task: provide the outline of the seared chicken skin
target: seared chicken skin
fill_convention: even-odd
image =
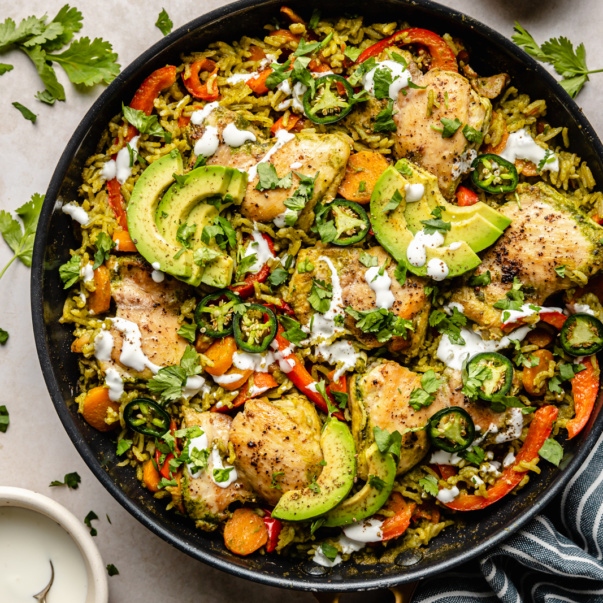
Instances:
[[[367,268],[359,260],[361,250],[354,248],[325,248],[315,247],[302,250],[298,255],[298,264],[308,260],[314,267],[313,271],[300,274],[295,270],[289,286],[289,300],[302,324],[308,324],[314,312],[308,301],[313,277],[331,283],[331,272],[327,264],[319,259],[321,255],[331,259],[338,273],[342,291],[342,308],[349,306],[358,311],[376,310],[376,295],[365,278]],[[396,265],[381,247],[373,247],[367,252],[377,259],[379,267],[390,260],[386,269],[391,281],[390,290],[395,300],[390,310],[395,314],[413,322],[414,330],[408,332],[407,338],[395,337],[384,343],[380,343],[373,334],[364,333],[356,327],[356,319],[345,313],[345,326],[358,341],[369,348],[381,347],[387,344],[389,351],[400,351],[409,356],[417,355],[425,336],[430,308],[430,303],[424,291],[425,280],[409,274],[403,286],[399,284],[394,275]]]
[[[500,327],[502,311],[492,307],[495,302],[504,298],[513,286],[514,277],[522,281],[525,303],[542,305],[548,297],[557,292],[577,286],[568,278],[561,278],[555,271],[555,267],[566,266],[566,274],[576,270],[590,277],[603,266],[603,249],[599,243],[603,234],[603,229],[591,220],[577,211],[573,205],[560,193],[543,183],[533,186],[523,185],[518,188],[518,201],[512,200],[500,208],[501,213],[513,220],[497,242],[485,252],[482,264],[475,270],[478,275],[490,270],[491,283],[478,289],[466,286],[458,289],[453,293],[452,301],[462,304],[464,314],[471,320],[486,328]]]
[[[228,506],[234,502],[245,502],[254,500],[255,496],[241,477],[225,488],[221,487],[214,482],[211,476],[214,468],[213,458],[210,453],[207,469],[200,471],[198,476],[193,477],[187,466],[183,471],[183,496],[184,504],[188,514],[204,529],[215,529],[220,521],[229,517]],[[232,421],[230,416],[218,413],[200,412],[185,408],[183,427],[200,426],[207,438],[207,443],[210,450],[215,446],[222,451],[228,451],[228,442]]]
[[[410,406],[409,402],[412,391],[421,387],[421,375],[412,371],[392,361],[386,361],[375,366],[363,375],[355,377],[350,386],[352,417],[352,428],[358,450],[371,444],[373,435],[373,428],[377,426],[390,432],[397,430],[402,436],[401,453],[397,469],[397,475],[405,473],[422,460],[429,450],[430,444],[425,430],[409,431],[411,429],[424,427],[432,416],[441,409],[451,406],[458,406],[466,410],[471,416],[476,426],[484,433],[493,425],[498,429],[504,426],[507,420],[507,413],[497,413],[479,402],[471,402],[461,392],[462,385],[459,371],[447,371],[448,382],[440,387],[432,404],[417,411]],[[360,466],[362,455],[359,455],[359,474],[362,478],[367,468]]]
[[[438,183],[442,193],[447,198],[451,198],[454,194],[462,173],[454,166],[467,158],[467,152],[476,147],[476,143],[469,142],[463,133],[463,126],[459,127],[452,136],[444,138],[442,134],[443,125],[441,119],[457,120],[485,134],[489,126],[492,111],[490,101],[478,95],[464,76],[455,72],[433,69],[412,81],[425,89],[410,89],[401,91],[396,102],[394,117],[396,125],[394,153],[399,158],[407,158],[425,168],[438,177]]]
[[[259,496],[271,505],[275,505],[285,491],[304,488],[320,473],[323,457],[320,445],[321,424],[314,406],[302,395],[290,395],[278,400],[256,399],[247,400],[244,410],[234,418],[229,437],[236,454],[235,466],[240,475],[244,477]]]

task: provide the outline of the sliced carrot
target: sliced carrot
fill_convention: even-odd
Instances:
[[[269,89],[266,85],[266,81],[268,77],[273,71],[270,67],[261,72],[256,76],[250,79],[246,82],[248,87],[257,95],[262,95],[268,93]]]
[[[529,177],[533,177],[538,176],[538,170],[536,164],[530,161],[526,161],[521,159],[515,159],[515,166],[518,172],[523,175]]]
[[[214,412],[224,413],[241,406],[249,399],[261,396],[267,390],[279,386],[270,373],[263,373],[255,372],[248,380],[244,387],[234,399],[231,406],[220,406],[214,405],[210,410]]]
[[[107,412],[110,407],[117,414],[120,405],[109,398],[109,389],[103,386],[99,386],[91,389],[87,394],[80,409],[81,413],[88,424],[99,431],[104,432],[110,431],[119,425],[119,421],[111,424],[106,423]]]
[[[150,491],[154,493],[159,491],[159,484],[161,477],[153,462],[153,460],[149,459],[143,463],[143,483],[146,488]]]
[[[220,383],[221,387],[229,391],[233,391],[238,389],[242,387],[245,383],[250,378],[254,371],[250,369],[240,369],[232,367],[229,371],[222,375],[228,378],[228,382]],[[232,381],[229,379],[233,376],[239,376],[236,380]]]
[[[406,501],[398,492],[393,492],[390,496],[385,508],[394,512],[394,516],[386,518],[382,525],[382,541],[389,540],[401,536],[409,527],[411,518],[416,508],[416,503]]]
[[[206,366],[205,369],[208,374],[215,376],[220,376],[224,374],[231,368],[233,361],[233,356],[237,349],[236,343],[234,337],[228,336],[216,341],[205,351],[204,355],[213,361],[213,366]]]
[[[331,66],[326,63],[321,62],[320,59],[312,59],[308,65],[308,70],[315,73],[323,73],[331,70]],[[337,81],[337,87],[339,92],[343,95],[345,95],[345,88],[342,87],[344,86]]]
[[[439,509],[433,504],[426,502],[418,506],[415,510],[412,516],[412,520],[415,521],[421,519],[426,519],[432,523],[439,523],[441,515]]]
[[[112,239],[115,244],[115,251],[120,252],[124,252],[129,253],[138,251],[128,231],[120,229],[117,229],[113,232]]]
[[[111,291],[110,270],[104,265],[100,265],[94,272],[95,291],[91,292],[88,299],[88,306],[91,312],[97,315],[107,312],[109,310],[111,298]]]
[[[297,24],[305,24],[304,18],[302,18],[290,8],[285,6],[280,7],[280,12],[287,16],[292,23]]]
[[[538,364],[533,367],[528,367],[523,369],[522,377],[522,381],[524,388],[530,395],[539,396],[545,395],[546,387],[546,380],[537,386],[535,383],[536,376],[541,373],[549,370],[549,364],[553,359],[553,355],[549,350],[541,349],[533,352],[532,355],[538,359]]]
[[[253,45],[249,47],[250,56],[249,57],[250,62],[251,61],[259,61],[265,58],[267,56],[266,55],[264,51],[261,47],[254,45]]]
[[[233,553],[241,556],[245,556],[254,552],[267,543],[268,535],[264,520],[251,509],[247,508],[236,509],[231,518],[226,522],[224,530],[224,538],[225,546]]]
[[[479,200],[479,195],[472,190],[462,185],[457,188],[456,194],[457,202],[458,206],[463,207],[470,206],[476,204]]]
[[[303,123],[300,116],[291,114],[288,114],[285,119],[285,115],[282,116],[275,122],[271,128],[271,132],[274,136],[278,130],[284,129],[290,131],[297,129],[296,126]]]
[[[360,203],[369,203],[373,189],[378,179],[388,166],[388,163],[382,154],[374,151],[361,151],[350,156],[347,164],[344,178],[339,187],[338,192],[343,198]]]
[[[573,438],[580,433],[588,421],[594,407],[599,391],[599,368],[596,356],[591,356],[583,359],[582,363],[586,368],[576,374],[572,380],[572,393],[574,400],[574,409],[575,415],[566,425],[569,439]]]

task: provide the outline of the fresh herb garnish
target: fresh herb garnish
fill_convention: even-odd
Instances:
[[[59,273],[60,277],[64,284],[64,289],[67,289],[74,285],[80,278],[81,264],[82,258],[76,254],[71,257],[69,261],[59,267]]]
[[[315,42],[307,42],[304,38],[300,39],[299,43],[297,48],[293,54],[293,56],[297,57],[301,57],[306,55],[311,54],[321,49],[329,43],[333,36],[333,32],[331,32],[321,41]]]
[[[367,268],[374,267],[378,266],[378,258],[370,254],[363,250],[360,254],[359,259],[360,263],[367,267]]]
[[[245,274],[250,271],[257,261],[257,253],[252,253],[241,257],[238,260],[235,273],[235,277],[238,282],[243,276]]]
[[[123,439],[118,440],[116,451],[116,455],[120,456],[122,455],[130,449],[133,443],[133,441],[125,438],[121,438]]]
[[[108,575],[111,577],[117,575],[119,575],[119,571],[114,564],[107,564],[106,568],[107,570]]]
[[[491,283],[491,274],[489,270],[481,274],[471,276],[468,280],[468,285],[472,287],[478,287],[485,286]]]
[[[461,335],[461,328],[465,326],[467,322],[467,318],[453,305],[450,316],[439,310],[435,310],[430,314],[429,321],[429,325],[437,329],[442,334],[447,335],[451,342],[457,345],[465,345],[465,341]]]
[[[345,50],[344,51],[344,56],[351,60],[351,61],[356,62],[356,61],[362,52],[363,51],[359,48],[351,46],[346,46]]]
[[[482,143],[483,137],[482,132],[472,127],[466,123],[462,130],[462,132],[468,142],[475,143],[478,147]]]
[[[217,483],[223,483],[228,481],[231,472],[234,468],[234,466],[224,468],[218,468],[220,469],[214,468],[213,471],[213,480]]]
[[[493,304],[493,308],[504,310],[520,310],[524,302],[524,294],[521,290],[522,284],[516,276],[514,278],[512,289],[506,293],[506,298],[499,300]]]
[[[0,329],[0,345],[5,345],[7,342],[9,337],[9,333],[5,330],[1,328]]]
[[[164,36],[168,34],[172,31],[173,27],[173,23],[165,9],[162,6],[162,9],[158,16],[155,26],[161,31]]]
[[[69,489],[77,489],[81,482],[81,478],[77,472],[73,472],[65,475],[63,482],[56,480],[52,481],[49,485],[51,487],[58,487],[65,486]]]
[[[538,454],[540,457],[548,461],[558,467],[563,457],[563,448],[557,441],[552,438],[547,438],[538,452]]]
[[[412,321],[403,318],[384,308],[375,309],[366,311],[358,311],[349,306],[344,310],[356,320],[356,327],[366,334],[374,334],[380,343],[386,342],[393,337],[406,337],[408,330],[414,330]]]
[[[435,218],[427,220],[421,220],[421,222],[424,226],[424,230],[425,234],[431,235],[437,232],[444,233],[451,230],[451,223],[442,220],[442,213],[444,208],[437,206],[432,210],[431,214]]]
[[[195,324],[182,323],[177,333],[187,341],[192,344],[195,342],[196,336],[196,331],[197,325]]]
[[[442,128],[432,125],[431,124],[431,128],[436,131],[441,133],[442,138],[450,138],[455,134],[462,124],[462,122],[457,118],[452,119],[446,118],[441,118],[440,121],[442,125]]]
[[[278,483],[278,479],[279,479],[284,475],[284,471],[278,471],[276,472],[272,472],[271,478],[271,482],[270,486],[273,490],[274,489],[282,490],[282,486]]]
[[[463,380],[464,384],[461,392],[466,396],[472,400],[476,400],[478,397],[478,393],[485,381],[486,381],[492,377],[492,370],[487,366],[478,362],[470,364],[466,372],[466,375]]]
[[[386,107],[377,114],[373,127],[373,132],[391,132],[396,131],[397,127],[393,119],[394,112],[393,111],[394,101],[390,99]]]
[[[554,268],[555,271],[557,275],[561,278],[565,278],[565,275],[567,267],[566,265],[562,265]]]
[[[171,133],[167,132],[160,124],[157,114],[147,115],[143,110],[138,110],[122,104],[122,109],[125,120],[136,128],[142,134],[146,134],[150,136],[155,136],[163,138],[168,144],[171,140]]]
[[[289,276],[288,271],[283,268],[279,266],[272,271],[269,276],[268,280],[271,286],[276,287],[286,282]]]
[[[95,512],[91,510],[84,519],[84,521],[85,525],[89,528],[91,537],[92,536],[96,536],[98,532],[97,531],[92,525],[91,522],[99,519]]]
[[[162,402],[166,402],[179,400],[182,396],[185,385],[188,377],[201,373],[200,356],[192,346],[187,346],[183,354],[179,365],[174,365],[161,368],[153,378],[148,381],[147,386],[152,393],[159,395]]]
[[[542,171],[545,167],[547,163],[551,163],[555,161],[556,158],[554,153],[549,149],[545,149],[545,154],[542,159],[538,162],[537,169],[538,173],[542,172]]]
[[[399,284],[403,286],[405,284],[407,276],[407,266],[399,262],[394,272],[394,277],[399,283]]]
[[[326,522],[326,518],[325,517],[321,517],[312,522],[312,523],[310,527],[310,534],[312,535]]]
[[[37,119],[37,115],[30,110],[19,102],[13,102],[12,104],[16,109],[20,111],[22,115],[25,119],[30,121],[35,124]]]
[[[279,84],[288,79],[290,75],[290,71],[291,59],[289,59],[282,64],[276,63],[272,63],[270,66],[272,70],[272,73],[270,73],[265,82],[266,87],[270,89],[276,88]]]
[[[5,405],[0,405],[0,432],[5,433],[10,425],[10,418],[9,413]]]
[[[282,314],[279,318],[279,321],[285,329],[282,334],[283,337],[297,346],[309,336],[303,331],[299,322],[288,316]]]
[[[314,310],[323,314],[329,310],[331,304],[331,300],[333,296],[332,285],[321,280],[313,278],[310,294],[308,298],[308,301]]]
[[[435,497],[439,491],[438,484],[438,480],[434,476],[430,475],[426,475],[425,477],[419,479],[418,482],[425,492]]]
[[[321,488],[320,487],[316,482],[316,478],[312,478],[314,479],[308,484],[308,488],[313,492],[317,494],[321,492]]]
[[[441,386],[445,383],[445,379],[439,378],[431,368],[421,377],[421,388],[417,388],[413,390],[409,399],[409,405],[416,411],[417,411],[432,404],[435,399],[435,394]]]
[[[300,181],[298,188],[294,191],[292,195],[284,201],[284,205],[289,209],[299,212],[303,210],[305,206],[312,196],[314,191],[314,184],[318,173],[313,177],[306,176],[297,172],[295,172]]]
[[[535,408],[526,406],[516,396],[508,396],[497,394],[492,397],[491,408],[496,412],[504,412],[508,408],[519,408],[523,414],[529,414],[535,411]]]
[[[388,202],[383,209],[384,213],[395,210],[400,204],[403,200],[402,196],[398,189],[396,189],[393,194],[391,198]]]
[[[102,230],[98,235],[94,244],[96,246],[97,250],[94,255],[94,261],[93,268],[94,270],[100,267],[109,257],[110,252],[115,246],[115,244],[109,236]]]
[[[376,99],[382,99],[389,98],[389,90],[390,86],[393,82],[392,72],[386,68],[379,68],[375,70],[373,79],[374,89],[374,95]]]
[[[477,446],[473,446],[468,449],[462,452],[461,455],[466,461],[472,464],[479,466],[485,461],[486,455],[485,451],[481,447]]]
[[[368,482],[370,486],[378,490],[379,491],[383,490],[386,486],[386,485],[385,481],[377,476],[373,475],[369,475]]]
[[[325,557],[331,561],[335,560],[338,554],[337,548],[330,544],[325,542],[321,543],[321,550]]]
[[[380,452],[384,454],[388,452],[397,457],[400,458],[402,435],[396,430],[390,433],[386,429],[382,429],[378,426],[374,426],[373,431],[375,442]]]
[[[257,169],[259,180],[255,188],[260,191],[271,190],[278,188],[287,189],[292,186],[292,172],[290,172],[281,178],[278,177],[276,170],[273,164],[268,162],[263,162],[258,164]]]

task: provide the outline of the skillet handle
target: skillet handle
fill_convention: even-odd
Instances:
[[[419,583],[420,582],[413,582],[389,588],[394,597],[393,603],[411,603],[413,595]],[[345,603],[345,597],[342,601],[342,598],[346,595],[342,593],[335,593],[316,592],[312,593],[319,603]]]

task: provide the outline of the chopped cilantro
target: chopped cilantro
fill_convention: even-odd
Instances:
[[[281,323],[285,330],[282,334],[283,337],[297,346],[309,336],[303,331],[299,322],[288,316],[282,314],[279,318],[279,322]]]
[[[150,136],[155,136],[163,138],[167,143],[171,142],[171,133],[167,132],[159,123],[158,117],[156,114],[148,115],[143,111],[126,106],[122,104],[122,110],[126,121],[138,129],[141,134],[146,134]]]
[[[395,169],[401,173],[404,177],[409,178],[413,176],[413,171],[409,164],[406,160],[402,159],[395,164]]]
[[[351,46],[346,46],[345,50],[344,51],[344,56],[351,60],[351,61],[356,62],[356,61],[362,52],[363,51],[359,48]]]
[[[465,345],[465,341],[461,335],[461,328],[465,326],[467,322],[467,318],[455,307],[453,307],[450,317],[440,310],[435,310],[430,314],[429,321],[429,325],[437,329],[442,334],[447,335],[451,342],[458,345]]]
[[[450,138],[455,134],[462,124],[462,122],[457,118],[451,119],[445,118],[441,118],[440,121],[443,127],[440,131],[443,138]]]
[[[282,64],[277,63],[273,63],[270,65],[272,72],[267,78],[265,82],[266,87],[270,89],[274,89],[281,83],[290,77],[290,73],[289,68],[291,64],[291,60],[289,59]]]
[[[492,377],[492,370],[486,365],[479,363],[474,363],[469,365],[466,375],[463,380],[464,384],[461,392],[466,396],[472,400],[476,400],[478,397],[478,393],[484,382]]]
[[[133,443],[133,441],[125,438],[121,438],[123,439],[118,440],[116,451],[116,455],[120,456],[122,455],[130,449]]]
[[[407,276],[407,266],[402,263],[398,263],[396,268],[394,274],[395,279],[399,282],[399,284],[403,286],[405,284]]]
[[[559,374],[562,381],[568,381],[574,378],[576,374],[586,368],[583,364],[564,363],[559,365]]]
[[[241,279],[243,275],[250,271],[252,267],[253,267],[257,260],[257,253],[251,253],[251,254],[240,257],[237,263],[235,274],[235,277],[237,281]]]
[[[96,269],[102,265],[109,257],[110,252],[115,246],[115,244],[109,236],[102,230],[98,235],[94,244],[95,244],[97,250],[94,255],[94,262],[93,269]]]
[[[373,475],[369,475],[368,482],[370,486],[378,490],[379,491],[383,490],[386,486],[386,482],[382,479],[377,476]]]
[[[358,311],[349,306],[345,308],[346,313],[356,319],[356,326],[365,333],[374,334],[379,342],[383,343],[394,337],[406,337],[408,330],[413,330],[413,322],[403,318],[384,308],[365,311]]]
[[[10,419],[9,412],[5,405],[0,405],[0,432],[5,433],[10,425]]]
[[[425,220],[421,220],[421,222],[424,226],[424,233],[430,235],[439,232],[443,233],[451,230],[451,223],[444,221],[441,219],[443,208],[439,206],[434,208],[431,213],[434,217],[433,219]]]
[[[35,124],[37,119],[37,115],[30,110],[19,102],[13,102],[12,105],[18,110],[19,110],[22,115],[25,119],[30,121]]]
[[[119,575],[119,571],[115,565],[111,564],[107,564],[106,568],[109,576],[112,577],[116,575]]]
[[[463,128],[462,132],[468,142],[474,143],[478,146],[480,145],[483,139],[483,133],[467,124]]]
[[[348,394],[344,392],[336,391],[331,391],[331,394],[339,408],[343,410],[347,407],[348,401]]]
[[[201,373],[200,356],[193,347],[187,346],[183,354],[179,365],[174,365],[161,368],[153,378],[148,381],[147,386],[152,393],[159,394],[162,402],[175,401],[181,398],[188,377]]]
[[[310,530],[311,535],[312,535],[326,522],[326,518],[325,517],[321,517],[313,521],[311,525]]]
[[[234,466],[223,468],[213,468],[213,480],[217,483],[223,483],[228,481],[231,472],[234,468]]]
[[[477,446],[473,446],[466,450],[462,452],[462,456],[466,461],[472,464],[479,466],[483,463],[486,457],[486,453],[481,447]]]
[[[312,280],[312,285],[308,301],[314,310],[323,314],[327,312],[331,305],[331,301],[333,294],[331,284],[321,280],[314,278]]]
[[[359,259],[360,263],[361,263],[368,268],[370,267],[374,267],[378,266],[378,258],[370,254],[363,250],[362,250],[360,254]]]
[[[321,545],[321,550],[325,557],[331,561],[335,560],[338,554],[337,548],[330,544],[323,542]]]
[[[555,271],[560,278],[565,278],[565,275],[567,266],[566,265],[563,265],[555,267]]]
[[[318,26],[320,19],[321,14],[319,10],[318,9],[314,9],[312,13],[311,17],[308,23],[308,29],[313,30]]]
[[[472,287],[478,287],[485,286],[491,283],[491,274],[488,269],[486,272],[476,275],[471,276],[468,280],[468,285]]]
[[[409,401],[409,405],[416,411],[417,411],[432,404],[435,399],[435,394],[438,390],[446,381],[442,378],[438,378],[434,371],[431,369],[425,373],[421,379],[421,388],[417,388],[412,391]]]
[[[279,266],[272,271],[269,276],[268,280],[272,287],[276,287],[284,283],[288,279],[289,275],[288,271],[283,268]]]
[[[0,329],[0,345],[5,345],[7,342],[9,337],[9,333],[5,330],[1,328]]]
[[[384,213],[395,210],[400,204],[403,200],[401,193],[396,189],[393,194],[391,198],[383,209]]]
[[[80,278],[81,264],[82,258],[75,253],[68,262],[60,266],[59,271],[60,277],[64,284],[64,289],[67,289],[74,285]]]
[[[400,456],[402,435],[397,430],[390,433],[386,429],[382,429],[377,426],[373,428],[374,439],[380,452],[385,453],[390,453],[399,458]]]
[[[308,484],[308,488],[313,492],[317,494],[321,492],[321,488],[320,487],[316,482],[315,478]]]
[[[321,41],[313,42],[307,42],[304,38],[300,39],[299,43],[297,48],[293,54],[293,56],[299,57],[311,54],[325,47],[329,43],[333,36],[333,32],[331,32]]]
[[[373,132],[391,132],[396,131],[397,127],[393,119],[394,112],[393,111],[394,101],[390,99],[386,107],[377,114],[373,127]]]
[[[263,162],[258,164],[257,171],[259,178],[258,184],[256,185],[256,189],[262,191],[269,190],[273,190],[277,188],[287,189],[292,186],[292,172],[290,172],[281,178],[278,177],[276,170],[273,164],[268,162]]]
[[[521,290],[522,284],[515,276],[512,289],[506,293],[506,298],[499,300],[493,304],[493,307],[502,310],[520,310],[524,302],[524,294]]]
[[[307,203],[312,197],[314,190],[314,184],[318,173],[313,177],[306,176],[297,172],[295,172],[300,181],[299,185],[292,195],[284,201],[285,207],[294,211],[302,211]]]
[[[91,537],[92,536],[96,536],[98,532],[97,531],[92,525],[91,522],[99,519],[95,512],[91,510],[84,519],[84,521],[85,525],[89,528]]]
[[[187,341],[192,344],[195,342],[196,336],[196,330],[197,326],[195,323],[191,324],[186,323],[182,323],[177,333],[179,335]]]
[[[557,441],[552,438],[548,438],[543,444],[539,450],[537,455],[558,467],[563,457],[563,448]]]
[[[418,482],[425,492],[435,497],[439,493],[438,484],[438,480],[432,475],[427,475],[424,477],[419,479]]]
[[[64,481],[55,480],[50,483],[50,487],[54,487],[65,486],[69,489],[77,489],[81,482],[81,478],[77,472],[73,472],[65,475],[64,477]]]
[[[168,14],[163,7],[159,14],[155,25],[161,32],[165,36],[171,32],[173,27],[173,23]]]
[[[271,479],[271,483],[270,488],[275,489],[282,490],[282,486],[278,483],[278,479],[279,479],[284,475],[284,471],[278,471],[276,472],[272,472]]]

